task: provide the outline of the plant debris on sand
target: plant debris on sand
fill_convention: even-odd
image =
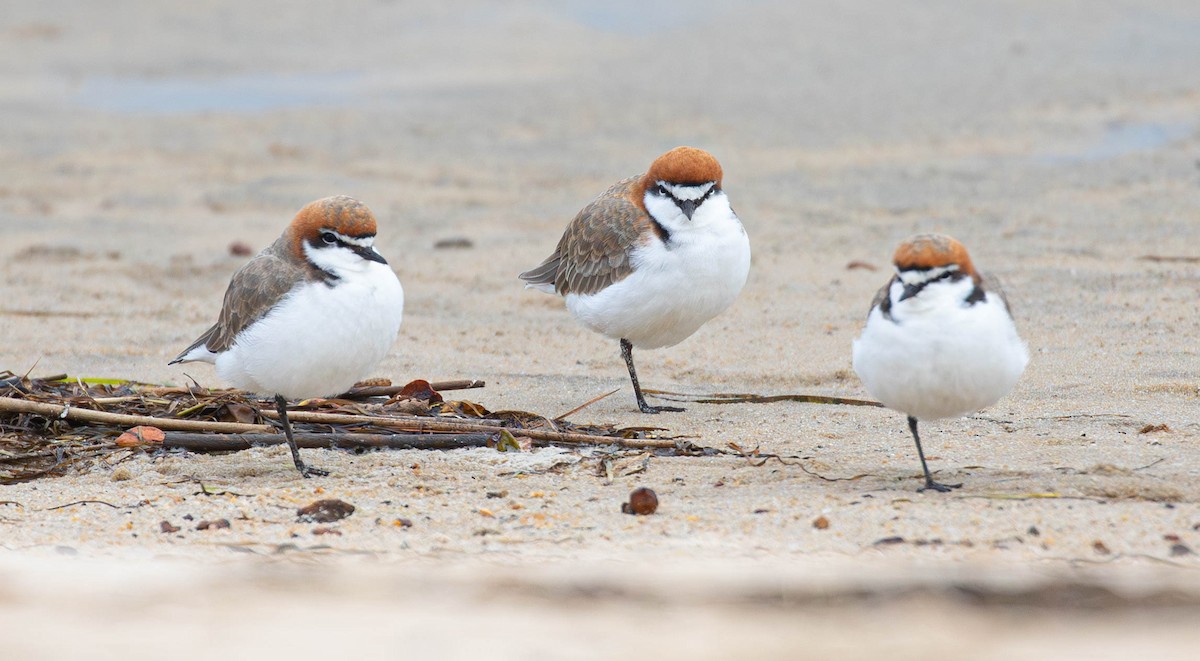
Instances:
[[[186,451],[229,451],[284,442],[283,434],[269,422],[278,416],[270,405],[243,391],[163,386],[121,380],[72,378],[62,374],[38,379],[0,371],[0,483],[12,483],[89,468],[99,462],[112,465],[141,452]],[[399,387],[384,381],[366,382],[335,398],[304,400],[288,411],[300,446],[364,450],[374,448],[446,449],[479,446],[495,447],[498,451],[519,451],[546,445],[595,445],[674,454],[709,454],[717,451],[698,447],[683,439],[657,436],[662,428],[580,424],[523,411],[490,411],[472,400],[444,400],[443,392],[485,386],[481,381],[465,380],[434,383],[418,380]]]

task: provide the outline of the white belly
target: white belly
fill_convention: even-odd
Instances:
[[[746,282],[750,265],[750,249],[747,235],[735,216],[732,221],[700,231],[674,233],[670,249],[657,240],[639,247],[632,254],[633,273],[596,294],[588,295],[568,294],[565,298],[566,306],[579,322],[589,329],[615,339],[628,339],[636,348],[651,349],[678,344],[732,304]]]
[[[403,290],[393,271],[383,264],[367,274],[340,282],[332,288],[322,284],[307,284],[293,291],[270,313],[243,331],[230,349],[218,355],[215,362],[218,376],[234,387],[262,394],[279,394],[292,399],[335,395],[345,391],[372,371],[391,349],[401,324],[403,305]]]
[[[937,314],[906,316],[899,325],[887,319],[876,309],[872,311],[862,334],[853,344],[853,366],[868,391],[885,406],[923,420],[963,415],[990,406],[1012,390],[1028,361],[1028,352],[1003,304],[989,293],[987,301],[971,306],[942,307]]]

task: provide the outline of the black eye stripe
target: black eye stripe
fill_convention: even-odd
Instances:
[[[905,300],[913,297],[917,295],[929,285],[941,281],[949,280],[956,281],[967,276],[958,269],[950,269],[930,279],[920,281],[914,284],[905,284],[900,300]],[[914,271],[926,273],[931,269],[910,269]]]
[[[666,197],[678,204],[682,201],[678,198],[668,189],[660,184],[656,186],[656,192]],[[696,207],[720,190],[719,188],[714,184],[701,196],[694,201]]]
[[[309,239],[308,243],[315,247],[319,247],[323,245],[330,246],[336,245],[342,247],[353,249],[362,247],[361,245],[352,241],[372,238],[374,235],[370,235],[359,237],[349,237],[349,240],[332,231],[325,230],[320,232],[314,237]]]

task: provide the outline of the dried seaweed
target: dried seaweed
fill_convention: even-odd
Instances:
[[[873,401],[831,396],[803,394],[763,395],[748,393],[718,393],[703,395],[698,395],[643,388],[642,392],[666,401],[717,404],[774,403],[788,401],[819,404],[882,407],[882,403]]]
[[[166,386],[119,380],[73,378],[62,374],[42,379],[0,371],[0,485],[118,463],[138,453],[183,449],[195,452],[228,451],[282,442],[282,436],[271,422],[277,415],[271,406],[242,391]],[[307,400],[290,409],[289,416],[301,447],[333,447],[360,451],[373,448],[445,449],[455,447],[490,446],[515,438],[517,447],[594,445],[692,455],[704,450],[684,441],[658,436],[659,428],[623,428],[601,424],[579,424],[524,411],[490,411],[478,403],[465,400],[444,401],[440,391],[484,387],[480,380],[460,380],[439,383],[415,382],[398,387],[376,382],[361,384],[339,398]],[[141,425],[166,432],[147,436],[131,428]]]

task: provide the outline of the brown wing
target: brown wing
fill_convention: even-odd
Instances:
[[[570,293],[593,294],[631,274],[630,251],[638,245],[641,233],[652,226],[652,221],[643,209],[631,200],[631,193],[641,180],[640,175],[617,183],[586,206],[569,224],[554,253],[539,266],[518,276],[532,285],[552,285],[558,294],[563,295]]]
[[[1003,302],[1010,317],[1013,318],[1012,308],[1009,300],[998,278],[989,273],[980,273],[980,286],[988,292],[996,294]]]
[[[883,287],[879,289],[874,297],[868,310],[868,317],[877,305],[881,308],[881,312],[885,318],[891,319],[891,302],[889,294],[891,286],[899,277],[893,276]]]
[[[309,274],[305,268],[283,257],[288,248],[282,237],[245,265],[234,274],[226,291],[222,308],[218,321],[170,363],[181,362],[188,353],[202,345],[212,352],[220,352],[229,348],[238,334],[249,325],[261,318],[300,281],[308,280]]]

